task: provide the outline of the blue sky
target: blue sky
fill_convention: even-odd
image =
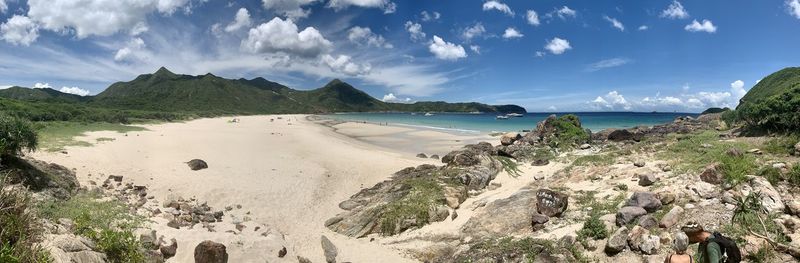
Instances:
[[[118,0],[0,0],[0,86],[51,87],[78,94],[97,94],[115,81],[126,81],[164,66],[177,73],[200,75],[208,72],[228,78],[264,77],[298,89],[318,88],[334,78],[342,79],[380,99],[395,101],[446,100],[522,105],[530,111],[670,111],[696,112],[712,106],[735,106],[739,98],[761,78],[784,67],[797,66],[800,59],[800,0],[570,1],[455,1],[343,0]]]

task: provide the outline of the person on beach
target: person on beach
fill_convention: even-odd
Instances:
[[[717,232],[712,233],[706,231],[698,223],[690,221],[680,229],[688,236],[688,238],[691,244],[699,243],[698,250],[696,254],[697,260],[698,263],[737,263],[741,261],[741,253],[738,247],[734,241],[724,236]]]
[[[675,253],[671,254],[665,258],[665,263],[693,263],[693,256],[686,254],[689,244],[689,238],[684,232],[678,232],[674,234],[672,243],[672,247]]]

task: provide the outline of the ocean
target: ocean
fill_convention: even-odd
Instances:
[[[665,113],[655,112],[651,113],[635,112],[580,112],[578,113],[528,113],[520,117],[513,117],[502,120],[495,119],[498,114],[482,113],[478,114],[460,113],[435,113],[431,116],[426,116],[422,113],[342,113],[323,115],[336,120],[375,123],[402,126],[409,126],[463,133],[485,133],[530,130],[534,129],[537,123],[552,114],[559,116],[566,114],[576,114],[580,119],[583,127],[595,132],[608,128],[628,128],[645,125],[649,126],[671,122],[678,116],[689,116],[696,117],[700,114],[688,113]]]

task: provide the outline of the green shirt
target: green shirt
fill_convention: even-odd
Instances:
[[[697,254],[695,258],[697,263],[722,263],[722,252],[720,247],[717,243],[712,241],[713,242],[704,242],[699,244],[698,250]]]

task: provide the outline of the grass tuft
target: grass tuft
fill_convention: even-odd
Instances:
[[[45,251],[37,244],[41,238],[42,229],[37,218],[31,207],[31,200],[29,194],[24,190],[17,188],[12,188],[6,187],[4,175],[0,175],[0,262],[18,263],[19,262],[50,262],[49,254]]]
[[[497,156],[493,157],[496,158],[501,164],[503,168],[511,177],[516,178],[520,176],[522,171],[520,170],[518,165],[516,161],[513,159],[508,157],[502,156]]]
[[[134,131],[142,131],[147,129],[142,127],[108,123],[89,123],[67,122],[49,122],[41,124],[41,129],[38,131],[42,148],[48,151],[60,151],[69,146],[91,146],[92,144],[88,142],[75,140],[75,137],[81,136],[87,132],[98,131],[115,131],[120,133],[124,133]],[[103,141],[103,137],[96,140]]]
[[[407,194],[399,200],[387,204],[383,212],[380,217],[380,222],[381,232],[385,235],[393,235],[405,231],[404,227],[400,226],[405,220],[415,220],[415,226],[421,226],[429,223],[431,210],[444,203],[444,195],[443,188],[432,178],[426,178],[412,178],[406,180],[402,183],[410,189]]]
[[[745,179],[745,175],[753,173],[757,166],[755,157],[750,154],[734,155],[727,154],[729,150],[736,149],[740,152],[744,152],[751,146],[745,143],[737,142],[720,141],[718,132],[713,131],[706,131],[688,135],[673,135],[671,138],[677,141],[668,145],[666,151],[659,153],[659,157],[664,159],[671,160],[671,164],[677,172],[690,173],[700,173],[708,164],[715,163],[720,163],[721,169],[726,181],[732,184],[737,184]]]

